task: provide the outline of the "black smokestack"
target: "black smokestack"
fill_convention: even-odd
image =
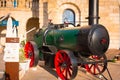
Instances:
[[[89,21],[89,25],[98,24],[99,20],[99,0],[89,0],[89,18],[88,16]]]

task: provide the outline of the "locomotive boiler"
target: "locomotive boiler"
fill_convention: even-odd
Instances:
[[[38,62],[38,60],[44,60],[46,66],[55,68],[58,76],[62,80],[69,80],[74,79],[77,74],[78,68],[78,66],[82,66],[83,67],[89,72],[92,74],[96,75],[101,73],[104,72],[107,67],[107,61],[106,57],[104,53],[107,51],[109,44],[109,36],[108,32],[104,26],[100,24],[98,24],[97,17],[98,19],[97,13],[96,17],[92,17],[96,19],[91,20],[91,15],[92,14],[89,14],[89,25],[80,27],[82,26],[67,27],[66,24],[49,24],[48,26],[41,29],[34,35],[34,41],[28,41],[25,46],[25,55],[26,57],[31,59],[30,66],[36,66]],[[94,3],[99,0],[92,0],[88,2],[92,2]],[[93,12],[89,12],[93,14],[92,15],[93,16],[94,10]],[[96,5],[98,5],[97,3]],[[93,5],[92,8],[93,9]],[[68,23],[67,25],[69,25]],[[96,15],[96,12],[95,13]]]
[[[41,51],[45,52],[47,51],[52,53],[50,54],[57,52],[54,50],[68,49],[74,52],[85,52],[85,54],[83,53],[79,53],[84,56],[97,55],[99,56],[104,54],[108,47],[109,42],[109,38],[108,33],[104,26],[100,25],[100,24],[88,26],[78,27],[64,27],[64,23],[63,25],[52,24],[54,25],[49,25],[48,28],[44,29],[39,29],[41,30],[37,33],[36,33],[34,37],[35,37],[35,41],[39,48],[41,48]],[[63,26],[63,28],[59,28],[62,26]],[[52,48],[54,49],[51,49]]]

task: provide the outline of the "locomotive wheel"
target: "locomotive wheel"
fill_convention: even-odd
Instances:
[[[38,64],[39,56],[39,51],[35,42],[31,41],[30,41],[26,43],[24,49],[25,53],[25,57],[31,60],[30,63],[30,67],[33,67],[37,65]]]
[[[66,50],[60,50],[56,53],[55,60],[55,68],[58,75],[61,80],[70,80],[76,77],[78,68],[77,66],[77,62],[75,57],[74,56],[70,51]]]
[[[107,66],[107,59],[105,55],[101,56],[101,57],[93,55],[91,56],[90,57],[90,58],[96,61],[98,60],[103,61],[102,63],[98,63],[90,64],[85,64],[85,67],[88,72],[94,75],[100,74],[104,72],[106,70]]]

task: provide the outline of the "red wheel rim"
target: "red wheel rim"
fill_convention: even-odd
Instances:
[[[65,52],[61,50],[57,52],[55,58],[55,65],[56,71],[59,77],[63,80],[67,80],[71,79],[72,74],[73,70],[71,62],[69,57],[66,52]]]
[[[94,75],[100,74],[104,72],[107,66],[107,62],[105,61],[105,62],[103,61],[106,60],[106,56],[100,57],[94,55],[90,57],[91,59],[98,60],[102,60],[103,62],[101,63],[87,64],[85,64],[85,67],[88,72]]]
[[[34,59],[35,61],[34,56],[34,50],[33,45],[29,42],[27,42],[24,48],[25,53],[25,57],[30,59],[31,60],[30,62],[30,66],[31,68],[34,64]]]

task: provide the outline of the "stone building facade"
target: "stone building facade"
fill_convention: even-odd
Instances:
[[[34,33],[40,28],[44,27],[43,26],[48,24],[49,20],[53,20],[51,21],[56,24],[63,23],[66,21],[74,23],[76,25],[78,24],[82,26],[84,25],[88,25],[88,19],[86,19],[88,16],[88,6],[89,0],[0,0],[0,18],[1,18],[9,13],[10,13],[10,16],[16,20],[19,21],[19,26],[17,27],[18,31],[18,37],[22,38],[21,39],[21,40],[25,38],[28,40],[33,40]],[[100,20],[99,18],[99,23],[105,26],[109,32],[110,38],[110,44],[109,48],[114,48],[119,49],[120,47],[120,0],[99,0],[99,14]],[[6,27],[0,27],[0,44],[4,45],[5,41]],[[35,27],[36,29],[26,34],[26,32],[33,28]],[[68,13],[69,13],[69,15],[65,15]],[[73,17],[68,17],[71,16]]]

